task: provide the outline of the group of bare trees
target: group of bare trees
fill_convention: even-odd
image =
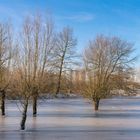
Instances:
[[[1,107],[2,115],[5,115],[5,102],[6,90],[14,96],[21,100],[23,108],[21,124],[21,130],[25,129],[25,124],[26,120],[29,101],[32,101],[33,109],[33,116],[37,116],[37,102],[39,95],[47,91],[52,92],[51,90],[48,90],[53,82],[55,82],[55,87],[54,85],[53,90],[57,95],[60,91],[61,87],[61,82],[64,77],[63,74],[70,66],[73,61],[72,60],[75,54],[76,39],[73,36],[73,30],[69,27],[65,27],[61,31],[57,32],[54,26],[54,24],[51,18],[44,19],[39,15],[32,17],[26,17],[23,22],[22,26],[16,36],[11,31],[11,25],[6,23],[0,24],[0,83],[1,103]],[[52,80],[50,78],[54,79],[51,84],[47,84]]]
[[[62,85],[67,83],[66,81],[68,80],[68,87],[67,89],[71,90],[76,85],[71,86],[72,79],[69,78],[70,71],[76,63],[77,56],[76,51],[76,47],[77,41],[73,35],[73,30],[69,27],[64,27],[61,32],[56,31],[53,21],[49,18],[45,19],[39,15],[31,17],[26,17],[23,22],[22,26],[19,28],[19,32],[15,35],[10,24],[6,23],[0,23],[0,85],[1,107],[2,115],[5,115],[5,97],[7,94],[17,99],[21,100],[23,108],[21,124],[21,129],[24,130],[26,121],[28,108],[30,101],[32,102],[33,112],[34,118],[37,114],[37,105],[38,99],[40,94],[47,93],[53,93],[57,94],[63,91]],[[106,37],[102,35],[93,40],[89,42],[88,46],[85,50],[83,58],[84,65],[83,69],[85,70],[86,74],[86,79],[80,83],[78,81],[78,90],[73,90],[73,92],[78,92],[87,97],[93,100],[95,105],[95,110],[98,110],[99,102],[101,99],[109,97],[113,95],[115,90],[120,89],[129,92],[131,88],[129,82],[130,84],[130,77],[132,70],[131,64],[135,60],[132,56],[133,49],[133,45],[119,38],[115,37]]]

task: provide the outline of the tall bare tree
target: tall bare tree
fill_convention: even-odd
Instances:
[[[54,33],[54,28],[52,20],[48,18],[45,22],[44,20],[44,24],[41,24],[42,21],[37,18],[36,18],[34,22],[34,47],[35,45],[34,64],[33,81],[35,82],[34,84],[34,88],[32,92],[33,92],[33,115],[36,116],[37,112],[37,100],[39,92],[42,91],[42,87],[46,81],[44,81],[44,75],[51,69],[50,60],[52,57],[52,53],[54,46],[55,42]]]
[[[11,60],[13,53],[12,55],[13,51],[12,53],[13,45],[13,41],[12,37],[13,39],[11,32],[12,34],[11,30],[12,32],[11,27],[11,25],[7,23],[0,23],[0,85],[1,101],[1,111],[2,115],[5,115],[5,101],[6,91],[9,85],[11,75],[10,72]]]
[[[58,33],[56,39],[57,37],[56,43],[56,47],[54,51],[54,55],[55,57],[53,61],[53,64],[58,73],[58,78],[56,90],[56,95],[60,92],[62,76],[62,73],[68,69],[70,70],[72,64],[74,64],[74,59],[76,56],[76,47],[75,47],[77,43],[77,41],[73,36],[73,32],[71,28],[67,27],[65,27],[62,32]]]
[[[88,79],[86,82],[85,86],[83,89],[84,95],[87,96],[93,100],[95,105],[95,110],[98,110],[100,100],[104,98],[106,98],[112,96],[112,91],[115,87],[113,86],[117,84],[112,84],[112,79],[114,80],[118,80],[118,78],[113,78],[121,73],[126,74],[130,76],[130,72],[129,74],[128,71],[131,67],[132,62],[134,62],[135,58],[131,56],[134,50],[132,44],[117,37],[106,37],[102,35],[98,36],[95,40],[91,41],[90,41],[88,46],[85,50],[84,57],[85,66]],[[126,90],[125,85],[128,82],[122,82],[122,83],[121,87],[117,87],[118,90],[123,88],[124,92]]]

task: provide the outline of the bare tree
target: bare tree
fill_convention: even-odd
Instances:
[[[126,74],[130,76],[130,72],[129,74],[128,71],[131,67],[132,62],[136,59],[132,57],[132,54],[134,50],[132,44],[117,37],[107,37],[100,35],[102,36],[98,36],[95,40],[91,41],[90,41],[88,46],[85,50],[84,57],[85,66],[88,79],[85,84],[83,91],[84,95],[90,98],[94,101],[95,106],[95,110],[98,110],[100,100],[104,98],[106,98],[112,96],[112,91],[115,87],[113,85],[117,86],[114,84],[112,84],[113,80],[111,79],[116,80],[116,78],[112,78],[116,76],[118,77],[119,73],[123,73],[123,75]],[[126,89],[122,87],[126,87],[127,82],[122,82],[122,83],[121,87],[116,87],[118,88],[116,89],[122,88],[120,89],[126,90]],[[121,67],[121,72],[120,70]]]
[[[53,63],[53,64],[55,68],[58,73],[58,78],[56,90],[56,95],[60,92],[62,76],[62,73],[68,69],[70,70],[72,64],[74,64],[74,58],[76,58],[76,47],[75,47],[77,43],[77,41],[73,36],[73,32],[71,28],[67,27],[65,27],[62,32],[61,32],[57,34],[56,47],[54,51],[54,56],[55,56],[52,63]]]
[[[55,41],[54,34],[54,30],[53,23],[51,19],[47,19],[44,23],[45,24],[41,25],[41,19],[40,21],[37,17],[34,22],[35,23],[34,28],[34,44],[35,48],[34,61],[34,72],[33,81],[35,82],[34,84],[34,88],[32,92],[33,94],[33,115],[36,116],[37,112],[37,100],[39,92],[42,91],[42,86],[43,86],[45,82],[44,81],[44,76],[49,70],[50,72],[50,60],[52,57],[52,52],[54,47]]]
[[[12,55],[13,51],[12,53],[13,45],[13,41],[11,31],[11,25],[7,23],[0,23],[0,85],[1,101],[1,109],[2,115],[5,115],[5,101],[6,91],[9,85],[11,75],[10,72],[11,60],[13,53]]]

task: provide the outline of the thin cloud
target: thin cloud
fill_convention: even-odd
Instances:
[[[96,17],[92,14],[88,13],[79,13],[77,14],[65,16],[59,16],[58,18],[62,20],[70,20],[78,22],[84,22],[91,21]]]

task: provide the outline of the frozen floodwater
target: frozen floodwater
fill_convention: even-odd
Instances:
[[[140,97],[132,97],[130,98],[118,98],[102,100],[100,104],[100,109],[98,112],[94,112],[93,104],[89,101],[81,98],[75,99],[53,99],[45,101],[39,100],[38,110],[38,114],[36,118],[32,117],[31,106],[29,108],[28,113],[28,117],[26,125],[26,130],[21,132],[19,128],[21,117],[21,113],[17,107],[17,101],[6,101],[6,117],[0,117],[0,140],[76,140],[74,139],[81,140],[140,140]]]

